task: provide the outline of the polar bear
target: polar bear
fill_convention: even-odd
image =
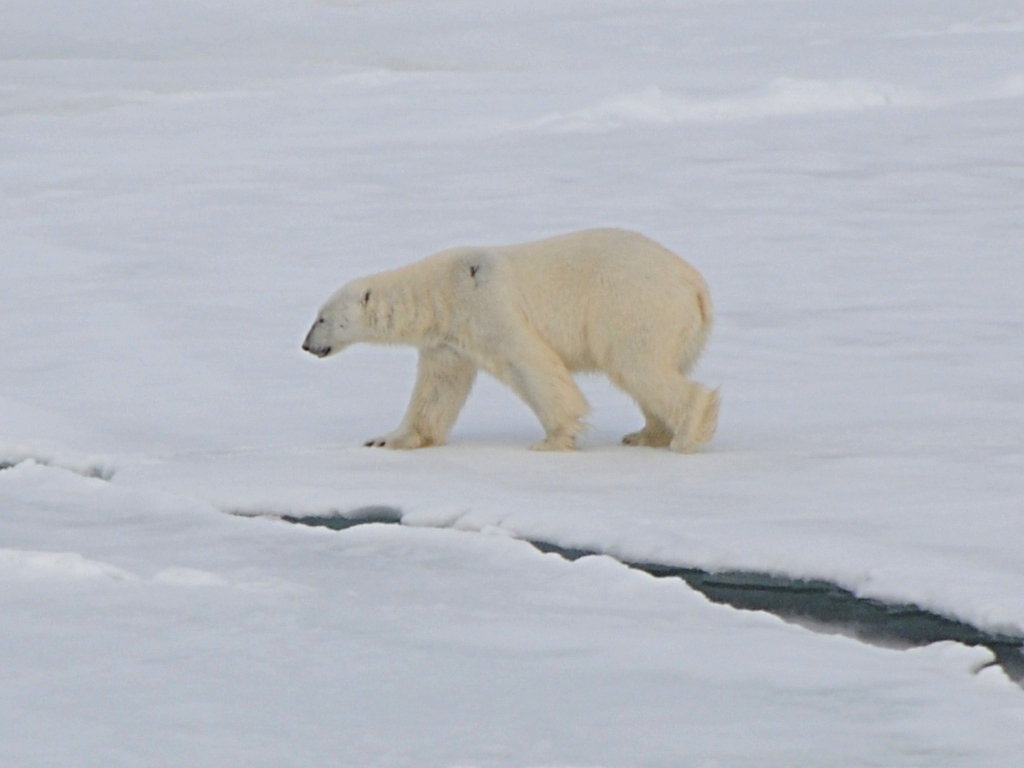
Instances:
[[[710,440],[717,425],[719,395],[686,377],[704,346],[712,318],[708,288],[698,272],[675,254],[639,233],[617,229],[593,229],[515,245],[452,248],[403,267],[356,279],[337,290],[321,309],[301,348],[321,358],[337,353],[355,342],[411,345],[419,349],[418,374],[407,411],[396,431],[365,443],[399,450],[443,444],[481,368],[509,386],[535,413],[547,435],[532,447],[538,450],[573,450],[589,407],[571,375],[577,371],[599,371],[636,400],[646,420],[643,428],[622,438],[625,444],[665,447],[689,453]]]

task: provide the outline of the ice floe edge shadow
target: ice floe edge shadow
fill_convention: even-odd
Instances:
[[[914,648],[941,642],[954,642],[969,646],[987,648],[994,656],[990,666],[999,666],[1011,680],[1024,688],[1024,637],[988,631],[959,620],[938,614],[910,603],[890,603],[860,596],[830,581],[802,579],[762,572],[733,570],[717,572],[666,564],[632,561],[589,548],[575,548],[541,540],[517,537],[542,552],[557,555],[571,561],[591,556],[609,556],[626,566],[659,578],[678,578],[713,602],[742,610],[763,611],[816,632],[848,636],[870,644],[899,649]],[[403,525],[401,509],[384,505],[362,507],[345,512],[305,515],[234,511],[230,515],[277,519],[288,523],[340,531],[366,524]]]

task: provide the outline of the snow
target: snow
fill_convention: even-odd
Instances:
[[[262,2],[7,0],[0,25],[0,360],[0,467],[0,532],[0,763],[6,766],[467,766],[1017,765],[1024,699],[983,650],[945,644],[909,651],[879,648],[709,603],[679,582],[652,579],[611,558],[831,580],[866,597],[912,603],[990,630],[1024,635],[1024,521],[1015,508],[1024,494],[1024,368],[1019,290],[1024,272],[1024,11],[1010,1],[691,0]],[[692,457],[617,444],[640,421],[631,402],[600,379],[583,379],[593,424],[577,454],[532,454],[540,429],[526,407],[493,381],[481,378],[447,446],[408,453],[365,450],[361,442],[397,424],[413,381],[411,350],[355,349],[324,363],[298,350],[317,305],[342,281],[456,244],[510,242],[604,224],[633,227],[679,251],[708,277],[719,320],[696,376],[724,392],[721,427],[709,451]],[[401,509],[404,526],[369,525],[334,533],[230,515],[326,514],[380,505]],[[520,537],[607,553],[571,563],[533,550]]]

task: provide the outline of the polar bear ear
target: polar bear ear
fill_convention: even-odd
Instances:
[[[365,291],[362,297],[362,302],[361,302],[364,307],[367,306],[369,299],[371,295],[371,291],[369,289]]]

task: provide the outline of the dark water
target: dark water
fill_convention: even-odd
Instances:
[[[285,515],[279,518],[287,522],[314,527],[323,527],[338,531],[360,525],[376,523],[401,524],[401,511],[395,508],[386,506],[369,506],[356,509],[344,515],[316,516],[298,516]]]
[[[899,648],[915,647],[942,641],[954,641],[970,646],[986,646],[995,656],[995,662],[1017,683],[1024,686],[1024,637],[988,632],[966,623],[939,615],[910,604],[889,603],[859,597],[847,590],[827,581],[794,579],[765,573],[740,571],[717,572],[653,563],[621,561],[627,566],[660,578],[678,578],[714,602],[745,610],[765,611],[820,632],[843,634],[866,642]],[[392,507],[374,506],[354,510],[344,515],[312,516],[282,516],[286,522],[341,531],[354,526],[372,523],[401,524],[401,511]],[[527,540],[539,550],[572,560],[605,553],[593,550],[568,548],[546,542]]]

